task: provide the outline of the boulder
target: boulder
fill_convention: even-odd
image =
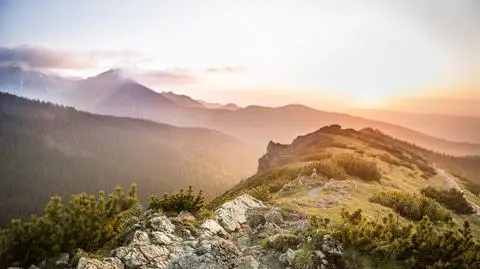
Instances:
[[[155,231],[151,233],[152,239],[152,243],[159,245],[168,245],[172,244],[172,240],[166,233],[159,231]]]
[[[209,219],[205,221],[200,225],[201,230],[202,228],[204,232],[204,234],[207,233],[206,235],[208,236],[217,235],[224,237],[228,237],[229,234],[227,233],[223,227],[218,224],[215,220]]]
[[[79,269],[124,269],[124,266],[120,260],[120,259],[111,257],[100,260],[91,258],[89,258],[81,257],[79,261],[76,268]]]
[[[178,220],[183,221],[194,221],[196,220],[195,216],[193,216],[190,212],[186,211],[182,211],[178,214],[177,218]]]
[[[233,200],[227,202],[220,206],[215,212],[216,218],[218,222],[227,232],[231,232],[236,230],[240,228],[242,224],[246,224],[246,218],[245,213],[248,209],[265,207],[265,205],[260,201],[247,194],[245,194],[238,197]]]
[[[162,231],[168,233],[173,233],[175,229],[175,227],[167,217],[163,215],[157,214],[152,214],[153,217],[148,220],[149,226],[155,231]]]
[[[133,268],[137,268],[142,266],[146,266],[150,263],[149,262],[145,257],[142,252],[138,249],[133,247],[120,247],[112,251],[112,255],[122,261],[127,269]]]
[[[131,244],[134,245],[146,245],[151,243],[149,237],[147,233],[143,231],[138,230],[136,231],[135,231]]]
[[[287,252],[284,253],[279,256],[279,260],[282,264],[292,266],[295,260],[296,256],[296,252],[294,251],[290,248],[288,248]]]
[[[281,209],[277,207],[274,207],[268,211],[265,215],[265,218],[266,222],[273,223],[277,225],[280,225],[284,223],[283,217],[281,213]]]
[[[180,256],[176,259],[170,260],[166,268],[173,269],[198,269],[202,268],[207,269],[215,269],[232,268],[232,264],[236,259],[240,257],[241,253],[232,242],[216,236],[212,238],[203,240],[199,244],[198,248],[193,251],[189,251]]]
[[[244,251],[248,248],[250,247],[251,241],[250,237],[246,235],[245,235],[238,237],[236,241],[237,245],[238,249],[243,252]]]
[[[59,268],[63,268],[67,266],[69,263],[70,259],[70,255],[67,253],[61,253],[56,259],[54,263],[55,267]]]
[[[260,225],[264,225],[266,221],[266,219],[262,212],[260,210],[254,209],[248,209],[245,213],[246,217],[246,221],[250,228],[255,228]]]

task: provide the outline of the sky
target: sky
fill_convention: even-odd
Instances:
[[[110,68],[121,68],[140,81],[158,91],[171,90],[212,101],[235,102],[241,105],[255,104],[276,106],[291,103],[299,103],[332,110],[353,107],[377,107],[409,99],[439,95],[471,100],[472,96],[478,97],[480,81],[480,2],[475,0],[435,0],[363,1],[244,0],[240,1],[186,0],[158,1],[94,0],[74,1],[52,0],[34,1],[28,0],[0,0],[0,64],[19,62],[30,67],[69,76],[93,76]]]

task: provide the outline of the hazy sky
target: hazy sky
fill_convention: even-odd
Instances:
[[[211,100],[274,105],[289,103],[303,103],[314,106],[351,105],[372,105],[396,97],[417,94],[429,94],[439,90],[462,91],[467,88],[474,92],[479,90],[480,72],[480,0],[453,0],[345,1],[297,0],[185,1],[181,0],[163,1],[121,1],[117,0],[49,1],[0,0],[0,63],[22,62],[36,68],[77,76],[89,76],[112,67],[126,68],[140,80],[157,90],[172,90]]]

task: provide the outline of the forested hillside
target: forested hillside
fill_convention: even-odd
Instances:
[[[190,185],[204,189],[208,197],[220,193],[254,171],[256,160],[245,145],[233,138],[212,130],[196,128],[180,128],[143,120],[95,115],[78,111],[72,108],[20,98],[9,94],[0,93],[0,205],[0,226],[4,224],[13,217],[25,217],[32,213],[39,213],[46,201],[53,195],[65,196],[81,192],[94,193],[102,189],[111,189],[117,185],[127,187],[133,182],[138,182],[140,199],[145,200],[149,194],[158,194]]]

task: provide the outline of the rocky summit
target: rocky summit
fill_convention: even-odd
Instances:
[[[183,212],[175,217],[168,217],[164,214],[151,210],[145,211],[140,217],[133,219],[128,228],[126,244],[115,248],[111,251],[108,257],[93,257],[79,250],[75,257],[71,257],[67,254],[62,254],[48,262],[52,268],[69,268],[86,269],[132,269],[149,268],[182,269],[249,269],[290,268],[293,264],[297,253],[289,245],[298,245],[309,238],[303,238],[293,235],[295,231],[308,228],[310,224],[306,216],[293,212],[284,212],[279,208],[269,206],[247,194],[244,194],[219,206],[215,211],[215,219],[207,219],[200,222],[194,216],[187,212]],[[323,251],[316,251],[313,259],[320,259],[319,268],[337,268],[332,264],[328,267],[330,258],[342,255],[342,247],[326,235]],[[199,224],[194,227],[184,224],[196,220]],[[264,244],[269,244],[274,247],[266,248]],[[45,263],[40,266],[45,267]]]

